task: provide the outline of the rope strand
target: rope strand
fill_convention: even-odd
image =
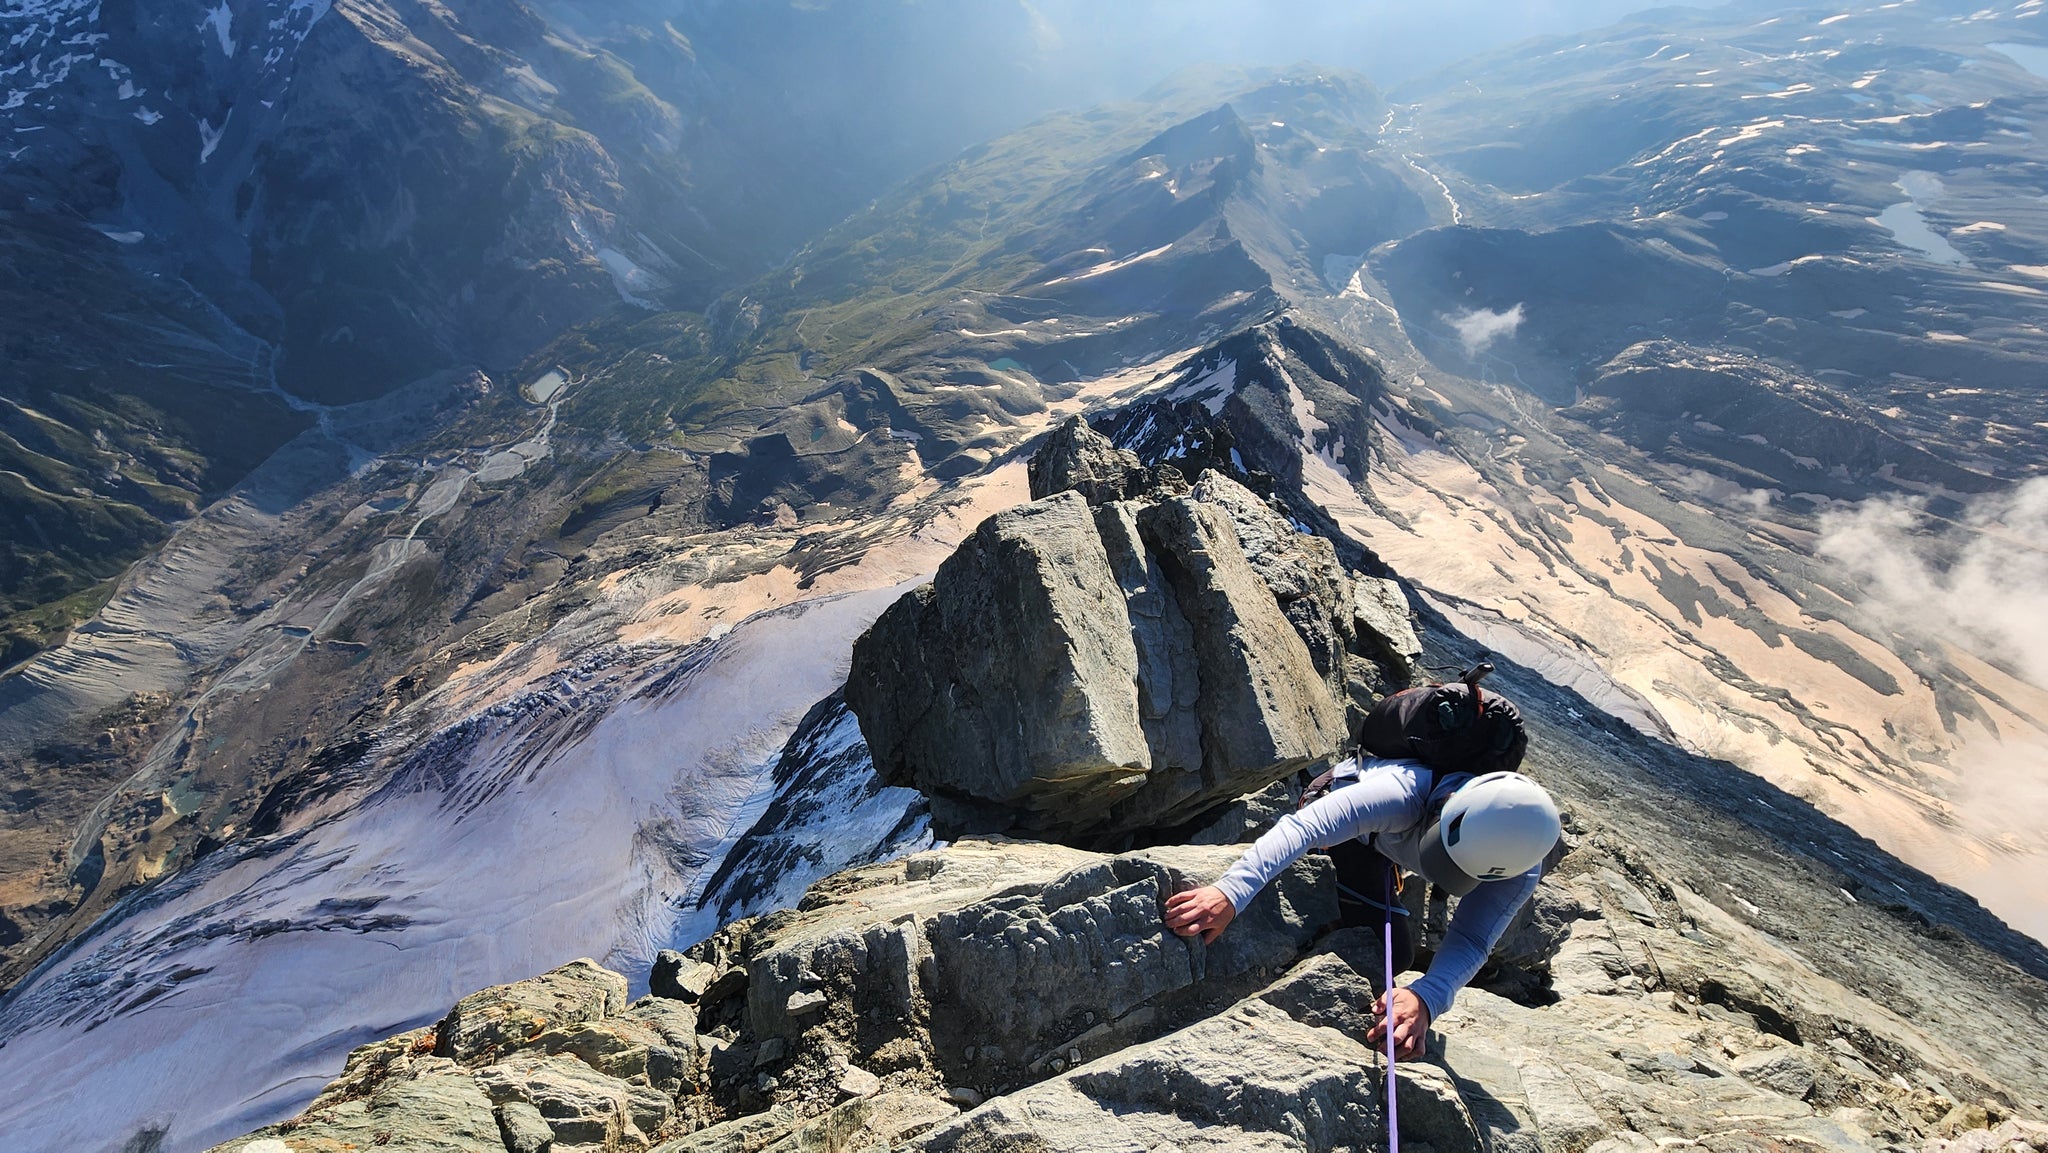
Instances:
[[[1386,901],[1383,914],[1383,953],[1385,969],[1385,982],[1383,988],[1384,1023],[1387,1050],[1386,1091],[1386,1115],[1389,1153],[1399,1153],[1395,1063],[1395,1032],[1392,1019],[1394,982],[1392,909],[1394,904],[1396,867],[1390,861],[1386,868]]]

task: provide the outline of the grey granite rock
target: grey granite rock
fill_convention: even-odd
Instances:
[[[1383,678],[1361,671],[1348,580],[1328,542],[1303,534],[1233,481],[1210,473],[1189,493],[1154,492],[1144,501],[1106,499],[1091,513],[1081,494],[1071,489],[993,516],[941,566],[933,580],[890,607],[856,645],[845,693],[885,781],[917,787],[931,798],[935,834],[1014,831],[1084,845],[1189,821],[1337,750],[1347,731],[1346,709]],[[1248,557],[1239,524],[1256,545]]]
[[[715,1124],[685,1137],[662,1143],[652,1153],[755,1153],[778,1142],[796,1128],[799,1120],[793,1110],[780,1107]]]
[[[497,1107],[496,1114],[507,1153],[551,1153],[555,1137],[554,1132],[537,1108],[524,1100],[510,1100]]]
[[[1319,1002],[1319,992],[1290,988],[1299,984],[1320,984],[1359,979],[1340,959],[1326,955],[1306,964],[1264,993],[1158,1039],[1120,1049],[1035,1086],[992,1100],[911,1145],[927,1153],[976,1153],[1018,1149],[1089,1150],[1214,1148],[1331,1151],[1376,1149],[1382,1140],[1382,1082],[1362,1033],[1302,1020],[1293,1013]],[[1477,1140],[1468,1124],[1461,1144],[1437,1114],[1430,1114],[1433,1148],[1478,1152]],[[1405,1103],[1422,1095],[1401,1093]]]
[[[595,1020],[627,1008],[627,987],[625,978],[586,959],[578,959],[538,977],[488,989],[463,998],[438,1025],[434,1053],[470,1065],[517,1048],[551,1028]]]
[[[979,1041],[975,1059],[962,1070],[971,1084],[998,1085],[1021,1078],[1074,1048],[1088,1056],[1106,1037],[1076,1023],[1120,1021],[1148,1008],[1164,1025],[1177,1005],[1205,986],[1212,995],[1231,990],[1248,977],[1279,971],[1299,955],[1322,924],[1334,918],[1334,894],[1321,901],[1314,871],[1291,873],[1248,906],[1230,933],[1210,946],[1168,934],[1161,928],[1162,902],[1182,876],[1207,874],[1235,852],[1153,850],[1092,863],[1040,885],[1015,884],[1009,892],[933,917],[927,930],[936,978],[928,990],[935,1042],[942,1052]],[[1089,981],[1074,981],[1075,971],[1090,972]]]
[[[1198,708],[1201,702],[1201,679],[1193,630],[1174,592],[1140,533],[1137,516],[1143,506],[1130,502],[1116,502],[1097,509],[1094,520],[1121,590],[1138,659],[1137,678],[1138,710],[1150,752],[1150,768],[1169,773],[1198,772],[1203,760],[1202,732]]]
[[[1080,493],[1092,506],[1136,496],[1146,473],[1135,453],[1119,449],[1079,417],[1071,417],[1049,433],[1028,462],[1029,494],[1035,500],[1070,490]]]
[[[1203,758],[1200,773],[1160,773],[1115,807],[1112,828],[1157,827],[1188,819],[1208,807],[1265,786],[1296,767],[1336,751],[1344,739],[1344,713],[1317,672],[1310,653],[1244,555],[1229,515],[1218,506],[1185,496],[1150,505],[1139,513],[1138,525],[1191,626],[1201,685],[1199,703]]]
[[[688,958],[674,950],[661,950],[657,955],[649,976],[649,991],[656,996],[694,1003],[702,996],[718,975],[717,967]]]
[[[1347,659],[1356,647],[1352,578],[1339,561],[1330,540],[1307,533],[1241,485],[1221,473],[1210,471],[1201,476],[1190,495],[1196,500],[1215,505],[1229,515],[1244,554],[1302,640],[1315,667],[1336,699],[1342,700],[1346,691]]]
[[[846,693],[883,778],[936,795],[956,795],[1016,810],[1025,825],[1056,825],[1101,808],[1140,784],[1152,757],[1138,716],[1136,654],[1123,598],[1085,501],[1070,491],[990,517],[939,569],[933,581],[890,606],[856,645]]]
[[[1212,945],[1172,936],[1161,925],[1163,895],[1221,871],[1237,854],[1232,847],[1172,847],[1111,858],[1044,844],[973,841],[840,875],[838,893],[816,888],[799,913],[758,921],[745,937],[751,956],[747,1025],[755,1037],[815,1037],[819,1030],[845,1043],[848,1058],[872,1070],[885,1048],[900,1065],[908,1043],[918,1054],[918,1066],[945,1084],[999,1089],[1041,1078],[1073,1048],[1087,1057],[1173,1028],[1199,1002],[1237,995],[1288,965],[1335,914],[1334,896],[1315,862],[1296,867],[1247,907],[1229,934]],[[802,988],[828,991],[830,1004],[822,1020],[789,1016],[788,997]]]
[[[297,1118],[217,1147],[214,1153],[313,1153],[382,1147],[427,1153],[504,1153],[507,1147],[491,1102],[466,1072],[453,1071],[391,1082],[366,1098],[354,1098],[307,1110]]]
[[[635,1002],[620,1016],[620,1020],[639,1023],[653,1030],[666,1045],[687,1056],[696,1046],[698,1015],[694,1009],[668,998],[649,996]]]
[[[1399,674],[1412,677],[1421,663],[1422,647],[1414,629],[1412,609],[1399,582],[1385,578],[1358,576],[1353,579],[1351,609],[1356,632],[1365,650],[1381,659]]]
[[[762,1153],[887,1153],[900,1147],[900,1143],[958,1116],[955,1106],[925,1094],[889,1092],[846,1102],[802,1124],[775,1143],[762,1148]]]
[[[595,1147],[606,1150],[647,1147],[646,1132],[657,1130],[674,1103],[657,1093],[635,1094],[635,1086],[603,1075],[572,1056],[535,1057],[523,1055],[480,1069],[474,1082],[497,1107],[516,1101],[532,1106],[554,1134],[555,1148]]]

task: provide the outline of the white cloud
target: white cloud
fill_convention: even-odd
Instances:
[[[1974,743],[1946,797],[1962,827],[1976,835],[1980,848],[1975,861],[1964,865],[1953,880],[2015,929],[2048,943],[2048,902],[2043,899],[2042,878],[2048,875],[2048,849],[2039,836],[2039,814],[2048,810],[2048,743],[2009,735],[2003,743]]]
[[[1769,508],[1782,493],[1775,489],[1752,489],[1707,472],[1695,469],[1686,469],[1677,476],[1676,483],[1681,490],[1711,502],[1745,508],[1760,513]]]
[[[1518,303],[1506,311],[1474,310],[1458,316],[1446,318],[1457,332],[1469,357],[1497,339],[1512,336],[1524,319],[1524,305]]]
[[[2037,686],[2048,687],[2048,546],[2048,476],[2027,481],[2008,492],[1977,497],[1959,518],[1945,521],[1928,515],[1924,499],[1876,498],[1848,511],[1822,515],[1819,555],[1842,564],[1864,588],[1863,606],[1899,632],[1942,640],[2010,668]]]
[[[2048,476],[2026,481],[2010,491],[1977,498],[1953,521],[1930,515],[1925,500],[1879,499],[1821,518],[1820,556],[1844,565],[1863,588],[1862,605],[1900,634],[1939,641],[1995,662],[2037,686],[2048,687],[2048,545]],[[2043,901],[2041,878],[2048,873],[2048,852],[2039,835],[2039,814],[2048,810],[2048,744],[2039,733],[2005,727],[1994,736],[1966,722],[1949,762],[1954,777],[1939,787],[1960,835],[1952,842],[1963,850],[1937,871],[2019,930],[2048,942],[2048,904]]]

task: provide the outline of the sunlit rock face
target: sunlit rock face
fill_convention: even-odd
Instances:
[[[993,517],[924,585],[887,610],[855,647],[846,694],[885,778],[931,796],[937,834],[1020,830],[1075,844],[1175,826],[1339,750],[1361,705],[1408,670],[1377,666],[1372,657],[1403,647],[1360,623],[1353,582],[1329,542],[1305,533],[1223,472],[1205,472],[1191,489],[1172,465],[1152,470],[1077,419],[1055,431],[1032,461],[1033,491],[1052,494]]]
[[[356,1049],[343,1073],[298,1118],[218,1146],[220,1153],[271,1153],[388,1132],[426,1149],[488,1150],[493,1120],[510,1148],[579,1147],[688,1153],[731,1148],[921,1150],[1100,1149],[1104,1142],[1215,1142],[1303,1150],[1371,1148],[1387,1123],[1384,1060],[1369,1043],[1376,933],[1324,930],[1337,914],[1327,863],[1314,857],[1283,874],[1212,945],[1168,935],[1159,923],[1165,895],[1227,866],[1235,846],[1173,847],[1109,856],[1046,843],[972,838],[821,880],[795,908],[735,923],[666,965],[674,979],[628,1005],[623,978],[584,961],[465,998],[437,1023]],[[1605,1142],[1770,1140],[1841,1151],[1938,1140],[2039,1142],[2048,1126],[2018,1117],[2039,1079],[2023,1055],[1983,1070],[1948,1044],[1938,1024],[1879,1005],[1823,974],[1850,975],[1837,948],[1888,919],[1838,899],[1828,908],[1727,913],[1693,887],[1719,860],[1721,875],[1818,898],[1817,878],[1773,855],[1717,845],[1740,820],[1686,795],[1694,768],[1639,740],[1619,758],[1560,733],[1540,765],[1567,795],[1623,769],[1626,757],[1664,758],[1660,803],[1685,809],[1691,838],[1631,844],[1579,821],[1570,852],[1503,945],[1498,965],[1437,1024],[1427,1056],[1401,1064],[1396,1094],[1402,1140],[1476,1151],[1518,1141],[1595,1148]],[[1939,1003],[1955,972],[1902,989],[1916,1011]],[[1429,944],[1443,928],[1420,885],[1409,902]],[[1829,942],[1805,956],[1778,936],[1794,921]]]

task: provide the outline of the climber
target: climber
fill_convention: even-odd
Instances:
[[[1336,865],[1343,925],[1378,924],[1391,913],[1395,927],[1392,971],[1406,970],[1414,948],[1398,901],[1390,911],[1377,894],[1387,890],[1386,869],[1415,871],[1461,899],[1425,976],[1408,986],[1383,991],[1374,1008],[1381,1016],[1368,1038],[1378,1044],[1391,1023],[1397,1055],[1406,1060],[1421,1054],[1429,1025],[1450,1007],[1457,991],[1478,972],[1517,911],[1530,898],[1561,835],[1558,808],[1545,790],[1519,772],[1441,773],[1415,760],[1388,760],[1360,754],[1339,763],[1329,775],[1329,791],[1282,818],[1214,884],[1173,894],[1166,903],[1165,924],[1174,933],[1213,942],[1264,886],[1314,847],[1327,846]]]

